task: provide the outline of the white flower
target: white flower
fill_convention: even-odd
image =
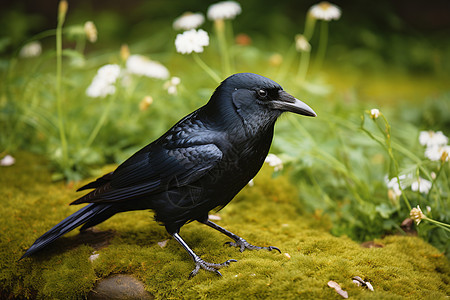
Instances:
[[[443,146],[434,145],[434,146],[427,147],[425,151],[425,157],[432,161],[437,161],[441,160],[443,161],[447,161],[449,160],[450,152],[450,147],[449,145]]]
[[[372,119],[377,119],[379,116],[380,115],[380,111],[377,109],[375,108],[370,110],[370,114]]]
[[[0,166],[10,166],[14,164],[15,163],[15,159],[14,157],[10,155],[7,155],[1,159],[0,162]]]
[[[421,210],[419,205],[418,204],[417,208],[412,208],[410,212],[410,217],[415,221],[418,226],[422,219],[426,218],[426,217]]]
[[[98,98],[98,97],[103,98],[109,95],[114,94],[116,90],[115,83],[119,77],[121,73],[121,69],[119,65],[115,64],[110,64],[103,66],[99,69],[90,86],[87,88],[86,93],[89,97]]]
[[[447,144],[448,142],[448,137],[447,137],[440,131],[436,132],[432,131],[421,131],[419,135],[419,141],[421,145],[429,147],[432,146],[442,146]]]
[[[295,40],[296,50],[300,52],[310,52],[311,48],[311,46],[310,44],[304,35],[300,34],[298,34],[295,36]]]
[[[198,30],[192,29],[181,34],[178,34],[175,41],[175,45],[178,52],[184,54],[189,54],[193,52],[199,53],[203,52],[203,47],[208,46],[209,44],[209,37],[207,32],[201,29]]]
[[[167,68],[158,62],[150,60],[142,55],[130,55],[126,62],[126,68],[129,73],[146,76],[152,78],[163,79],[167,79],[169,76],[169,72]]]
[[[173,23],[173,28],[176,30],[186,30],[195,29],[202,25],[203,24],[205,19],[202,13],[196,13],[186,12],[175,20]]]
[[[407,186],[405,182],[406,181],[410,180],[412,178],[412,174],[407,174],[409,175],[400,175],[397,177],[393,177],[390,181],[387,175],[385,177],[385,182],[388,189],[392,190],[391,195],[394,199],[394,197],[398,197],[402,194],[401,190],[406,188]],[[400,184],[398,183],[398,179],[400,179]]]
[[[97,29],[95,25],[92,21],[87,21],[84,25],[84,29],[87,39],[92,43],[96,42],[97,40]]]
[[[29,43],[28,43],[22,47],[22,48],[19,53],[19,56],[22,57],[26,58],[31,57],[36,57],[40,55],[42,51],[42,47],[40,42],[38,41],[34,41]]]
[[[175,95],[177,94],[177,85],[179,85],[181,81],[179,77],[173,77],[163,85],[166,90],[167,88],[168,94]]]
[[[253,178],[246,184],[250,187],[253,187],[254,185],[254,179]]]
[[[420,193],[425,193],[426,195],[429,191],[432,185],[433,184],[429,181],[420,177],[418,179],[412,182],[411,186],[411,190],[414,191],[420,191]]]
[[[234,1],[223,1],[217,3],[210,6],[209,7],[207,12],[207,16],[209,20],[231,19],[233,19],[238,15],[240,14],[242,10],[240,4]]]
[[[114,84],[119,76],[120,76],[121,70],[120,66],[116,64],[109,64],[102,66],[97,72],[96,78],[97,77],[109,84]]]
[[[270,166],[274,167],[274,171],[278,171],[282,169],[283,167],[283,163],[281,159],[277,156],[274,154],[268,154],[265,160],[265,162],[269,164]]]
[[[341,12],[340,8],[326,1],[324,1],[312,6],[309,10],[309,12],[314,18],[327,21],[333,20],[337,20],[341,17]]]

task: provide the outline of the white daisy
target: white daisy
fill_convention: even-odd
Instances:
[[[418,204],[417,208],[412,208],[410,212],[410,217],[415,221],[418,226],[422,219],[426,218],[426,217],[421,210],[419,205]]]
[[[115,83],[118,77],[120,76],[121,70],[120,66],[116,64],[107,64],[98,69],[96,77],[107,83],[111,84]]]
[[[340,8],[326,1],[323,1],[318,4],[314,5],[309,9],[309,13],[315,18],[321,20],[327,21],[334,20],[338,20],[341,16],[341,12]]]
[[[196,13],[186,12],[175,20],[173,23],[173,28],[176,30],[186,30],[195,29],[202,25],[203,24],[205,20],[204,16],[200,13]]]
[[[385,177],[385,183],[389,190],[392,190],[392,196],[398,197],[402,194],[401,190],[406,188],[407,186],[406,182],[411,179],[412,179],[412,174],[407,174],[409,175],[399,175],[397,180],[397,177],[393,177],[390,181],[387,175]],[[399,185],[398,179],[400,179],[400,183]]]
[[[15,163],[15,159],[14,157],[10,155],[7,155],[1,159],[0,162],[0,166],[10,166],[14,164]]]
[[[447,161],[449,160],[450,152],[450,147],[449,145],[441,146],[437,145],[433,145],[426,148],[425,153],[425,157],[432,161],[437,161],[441,160],[443,161]]]
[[[370,114],[372,119],[377,119],[379,116],[380,115],[380,111],[377,109],[375,108],[370,110]]]
[[[268,154],[265,160],[265,163],[267,163],[271,166],[274,167],[274,171],[278,171],[282,169],[283,167],[283,163],[281,159],[277,156],[274,154]]]
[[[167,79],[169,76],[169,72],[167,68],[158,62],[150,60],[142,55],[130,55],[126,62],[126,68],[129,73],[146,76],[147,77],[161,79]]]
[[[209,44],[209,37],[207,32],[201,29],[198,30],[193,29],[183,32],[182,34],[178,34],[175,41],[175,45],[178,52],[184,54],[189,54],[193,52],[199,53],[203,52],[203,47],[208,46]]]
[[[19,56],[22,57],[27,58],[32,57],[36,57],[40,55],[42,51],[42,47],[40,42],[38,41],[34,41],[29,43],[28,43],[22,47],[22,48],[19,53]]]
[[[429,147],[432,146],[442,146],[447,144],[448,142],[448,137],[447,137],[440,131],[435,132],[433,131],[421,131],[419,135],[419,141],[421,145]]]
[[[92,21],[87,21],[84,25],[84,29],[87,39],[92,43],[96,42],[97,40],[97,29],[95,25]]]
[[[175,76],[168,81],[164,84],[164,88],[168,91],[168,94],[175,95],[177,94],[177,87],[180,83],[181,81],[179,77],[175,77]]]
[[[433,184],[429,181],[420,177],[418,179],[412,182],[411,186],[411,190],[414,191],[418,191],[421,193],[425,193],[426,195],[429,191],[432,185]]]
[[[86,93],[89,97],[98,98],[98,97],[103,98],[109,95],[114,94],[116,90],[115,83],[119,77],[121,73],[121,69],[119,65],[115,64],[110,64],[100,67],[97,73],[89,87],[87,88]]]
[[[296,50],[300,52],[310,52],[311,48],[311,46],[310,44],[304,35],[300,34],[298,34],[295,36],[295,40]]]
[[[216,3],[208,7],[207,16],[209,20],[232,19],[233,19],[242,12],[242,10],[240,4],[234,1],[224,1]]]

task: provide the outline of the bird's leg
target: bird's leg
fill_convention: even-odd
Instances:
[[[209,220],[207,220],[204,224],[209,226],[214,229],[215,229],[233,239],[236,242],[229,242],[225,243],[231,246],[238,247],[240,248],[240,252],[242,252],[246,249],[253,250],[258,250],[263,249],[271,251],[274,250],[281,252],[279,248],[272,246],[264,247],[256,246],[252,245],[246,241],[246,240],[235,234],[214,223]]]
[[[232,259],[228,260],[223,263],[219,264],[211,263],[206,262],[197,255],[195,253],[178,234],[179,233],[175,233],[171,235],[174,237],[176,241],[180,243],[183,247],[189,254],[192,258],[194,260],[195,266],[194,270],[190,273],[189,278],[189,279],[195,276],[201,268],[202,268],[208,271],[213,272],[220,276],[222,276],[222,274],[217,270],[225,266],[227,266],[232,262],[236,262],[236,260]]]

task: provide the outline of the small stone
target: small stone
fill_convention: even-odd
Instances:
[[[338,283],[333,281],[330,281],[327,283],[329,287],[334,288],[338,294],[344,298],[348,299],[348,293],[342,289]]]
[[[374,291],[374,289],[370,282],[365,282],[366,286],[370,291]]]
[[[361,283],[357,280],[352,280],[352,282],[358,286],[361,286]]]
[[[365,283],[362,279],[362,278],[358,276],[354,276],[352,279],[355,283],[355,285],[357,281],[359,285],[364,285]]]
[[[410,218],[406,218],[401,224],[400,226],[402,229],[406,234],[415,236],[417,235],[417,231],[415,230],[414,221]]]
[[[354,276],[352,279],[353,283],[357,284],[356,285],[364,287],[372,291],[374,291],[373,286],[369,283],[371,282],[364,281],[361,277],[357,276]]]
[[[123,274],[117,274],[100,280],[97,284],[95,288],[89,292],[88,297],[89,300],[104,300],[109,299],[113,300],[118,299],[144,299],[142,300],[154,299],[154,296],[145,290],[143,283],[132,276]]]
[[[373,241],[366,241],[368,242],[363,242],[361,245],[361,247],[368,248],[383,248],[384,246],[384,245],[377,243]]]
[[[89,257],[89,261],[92,262],[97,259],[98,259],[99,255],[100,254],[96,252],[98,251],[94,251],[92,255]]]
[[[0,160],[0,165],[3,166],[10,166],[14,164],[15,162],[15,158],[10,155],[7,155]]]
[[[160,242],[156,243],[162,248],[166,247],[166,246],[169,240],[167,239],[165,240],[164,240]]]
[[[208,218],[211,220],[217,221],[221,220],[221,217],[218,215],[208,215]]]
[[[335,289],[338,288],[340,289],[341,288],[339,284],[333,281],[330,281],[326,284],[328,284],[328,286]]]

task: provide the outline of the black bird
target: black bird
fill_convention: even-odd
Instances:
[[[179,234],[181,226],[192,221],[198,221],[215,229],[234,240],[228,243],[232,246],[239,247],[241,252],[247,249],[281,250],[275,247],[260,247],[251,245],[245,240],[208,220],[209,211],[223,208],[260,170],[268,153],[273,137],[275,122],[282,113],[287,111],[307,116],[316,116],[315,112],[307,105],[285,92],[279,84],[265,77],[250,73],[239,73],[229,77],[220,84],[207,104],[183,118],[158,139],[143,148],[128,159],[115,170],[80,188],[78,190],[95,189],[70,204],[90,203],[62,221],[36,240],[21,258],[29,256],[42,249],[64,234],[83,224],[80,230],[84,230],[100,223],[117,213],[126,211],[150,209],[155,212],[155,220],[164,225],[168,233],[178,241],[194,260],[195,269],[190,273],[190,277],[195,276],[201,268],[221,275],[218,269],[237,260],[229,260],[220,264],[210,263],[203,260],[186,244]]]

